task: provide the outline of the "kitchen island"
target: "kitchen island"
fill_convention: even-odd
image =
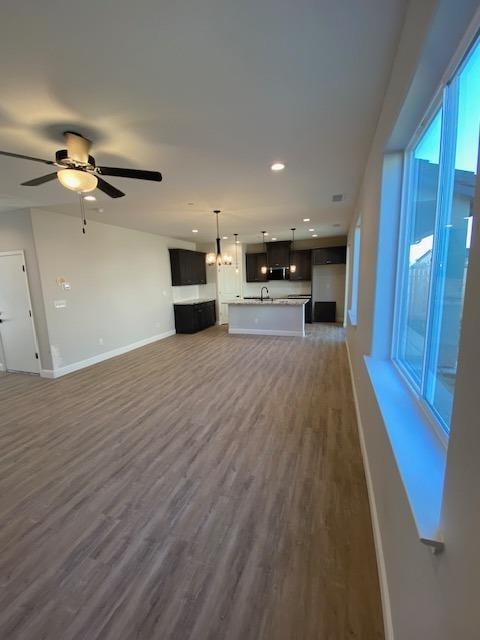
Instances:
[[[242,299],[229,303],[228,315],[229,319],[229,334],[238,334],[269,335],[288,336],[305,336],[305,312],[304,308],[308,299],[292,299],[282,298],[280,299]]]

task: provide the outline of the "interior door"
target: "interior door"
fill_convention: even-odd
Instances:
[[[39,363],[31,311],[30,300],[23,255],[22,253],[0,255],[0,338],[4,364],[7,370],[12,371],[35,373],[39,373]]]
[[[235,266],[218,266],[218,288],[219,310],[219,324],[228,324],[228,303],[238,300],[241,296],[241,274],[236,272]]]

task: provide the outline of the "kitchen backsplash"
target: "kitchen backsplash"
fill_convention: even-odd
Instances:
[[[311,292],[311,282],[301,282],[279,281],[271,281],[263,284],[259,283],[243,283],[243,296],[259,296],[263,285],[268,288],[270,297],[280,297],[289,295],[310,294]]]

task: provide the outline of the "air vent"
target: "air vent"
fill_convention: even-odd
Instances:
[[[332,197],[332,202],[342,202],[344,198],[343,194],[334,194]]]

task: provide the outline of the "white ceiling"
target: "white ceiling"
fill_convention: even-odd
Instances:
[[[404,10],[404,0],[101,0],[64,1],[50,0],[3,0],[0,27],[0,149],[52,159],[55,150],[63,147],[61,131],[74,129],[94,140],[92,152],[99,164],[160,170],[165,178],[161,184],[111,178],[111,183],[128,193],[124,199],[112,200],[98,192],[95,207],[104,207],[104,213],[89,213],[92,218],[124,226],[200,241],[215,236],[214,208],[220,208],[222,234],[239,233],[242,240],[257,241],[263,228],[280,239],[290,236],[289,228],[296,225],[298,238],[311,236],[307,229],[314,226],[319,236],[338,235],[347,229],[391,67]],[[0,156],[0,211],[33,206],[79,215],[77,196],[61,187],[58,181],[34,188],[21,187],[18,183],[50,172],[48,166]],[[268,164],[281,159],[288,165],[283,173],[271,174]],[[331,197],[339,192],[345,195],[344,203],[332,204]]]

